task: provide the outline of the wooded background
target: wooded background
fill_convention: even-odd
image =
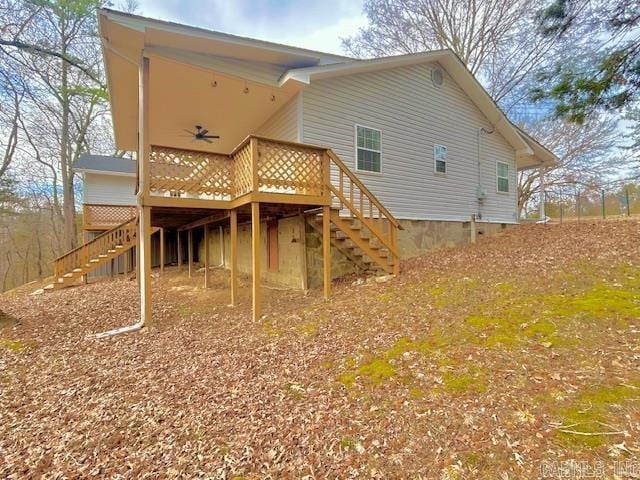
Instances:
[[[573,194],[584,198],[581,208],[598,210],[603,187],[612,208],[620,208],[620,197],[631,190],[632,210],[638,212],[638,153],[640,149],[638,95],[640,84],[639,36],[640,6],[635,1],[542,0],[364,0],[363,7],[369,24],[352,37],[342,39],[345,52],[358,58],[450,48],[466,63],[507,115],[560,157],[559,166],[545,170],[548,210],[552,211]],[[126,155],[114,149],[95,10],[103,5],[141,14],[135,2],[119,4],[96,0],[0,0],[0,291],[51,274],[50,260],[79,244],[79,211],[81,186],[71,167],[81,153]],[[540,189],[539,169],[519,174],[519,205],[523,218],[536,212]],[[215,30],[217,25],[201,25]]]

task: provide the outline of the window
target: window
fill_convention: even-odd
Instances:
[[[497,162],[497,191],[507,193],[509,192],[509,164],[502,162]]]
[[[357,149],[357,170],[375,172],[381,172],[381,131],[360,126],[356,126],[356,133],[357,139],[356,143]]]
[[[434,167],[434,171],[437,173],[442,173],[442,174],[446,173],[446,160],[447,150],[445,146],[441,145],[435,145],[434,150],[434,158],[435,162]]]

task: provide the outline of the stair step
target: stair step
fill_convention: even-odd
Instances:
[[[124,247],[125,246],[118,244],[120,245],[116,245],[115,248],[116,249],[123,249]]]
[[[74,274],[72,273],[67,273],[63,275],[63,278],[73,278]]]
[[[100,254],[99,253],[98,258],[108,258],[108,255],[106,254]]]
[[[90,263],[99,263],[100,261],[100,259],[93,258],[95,259],[90,259]]]
[[[81,268],[76,268],[71,272],[76,273],[80,273],[84,270]]]

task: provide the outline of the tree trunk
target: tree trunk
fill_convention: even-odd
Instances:
[[[70,97],[68,89],[68,63],[61,59],[61,105],[62,109],[61,126],[60,161],[62,179],[64,230],[63,239],[64,247],[66,251],[72,250],[76,245],[75,208],[75,204],[73,184],[73,174],[69,160],[69,137]],[[66,39],[63,33],[62,44],[62,54],[66,57]]]

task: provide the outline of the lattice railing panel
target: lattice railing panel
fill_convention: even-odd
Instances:
[[[311,147],[306,147],[273,141],[261,140],[258,144],[258,167],[259,187],[260,191],[306,195],[321,195],[323,190],[323,170],[322,161],[325,150]]]
[[[238,197],[252,191],[253,185],[253,173],[251,153],[251,142],[246,142],[244,146],[239,149],[233,156],[234,168],[234,196]]]
[[[133,218],[137,215],[137,210],[136,206],[118,205],[84,204],[83,209],[85,228],[98,227],[111,227],[119,225]]]
[[[196,197],[205,196],[216,198],[230,198],[233,193],[233,162],[229,156],[221,154],[153,146],[150,157],[150,192],[155,193],[169,193]]]

